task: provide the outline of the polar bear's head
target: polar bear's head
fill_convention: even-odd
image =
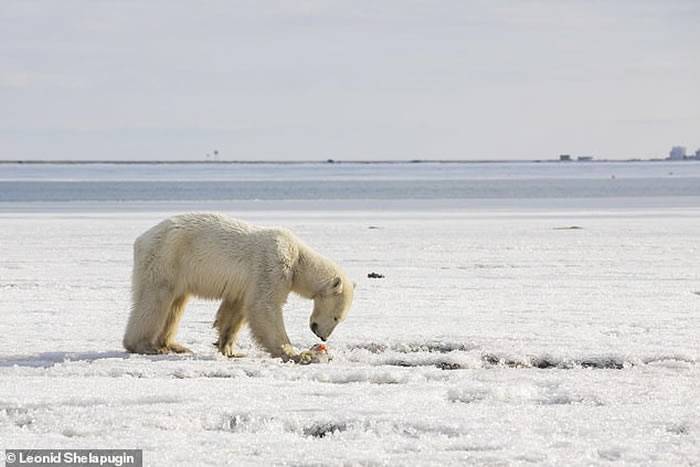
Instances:
[[[321,340],[326,341],[333,331],[338,323],[344,320],[347,314],[352,302],[354,290],[354,284],[345,277],[335,277],[319,292],[314,297],[314,308],[310,320],[310,327],[313,333],[317,335]]]

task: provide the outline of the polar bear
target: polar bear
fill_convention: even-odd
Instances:
[[[139,236],[134,243],[134,260],[132,282],[132,307],[123,342],[126,351],[138,353],[181,353],[190,350],[173,340],[189,296],[222,300],[214,324],[218,331],[218,349],[228,357],[239,356],[234,347],[241,328],[247,323],[255,340],[274,357],[298,361],[300,355],[291,344],[284,327],[282,308],[290,292],[315,301],[309,324],[312,332],[324,341],[330,336],[337,324],[345,319],[353,299],[354,285],[336,264],[317,253],[287,229],[259,227],[218,214],[194,213],[170,217]]]

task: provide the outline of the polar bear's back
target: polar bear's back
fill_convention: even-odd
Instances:
[[[161,277],[168,277],[171,284],[192,294],[209,298],[220,298],[222,290],[229,289],[231,294],[247,288],[256,281],[261,268],[268,272],[270,268],[279,267],[292,261],[295,254],[295,239],[291,233],[282,229],[263,228],[222,215],[206,213],[194,213],[174,216],[163,221],[140,236],[134,244],[135,270]]]
[[[135,247],[151,254],[158,254],[158,250],[167,250],[169,256],[176,252],[180,255],[193,253],[193,248],[204,248],[211,252],[216,243],[216,248],[220,249],[227,244],[237,244],[248,241],[252,233],[261,230],[260,228],[239,220],[216,214],[202,213],[192,213],[174,216],[164,220],[139,236],[135,242]],[[188,251],[180,251],[184,247]]]

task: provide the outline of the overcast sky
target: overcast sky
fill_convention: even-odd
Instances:
[[[222,159],[256,160],[381,159],[551,159],[562,153],[614,158],[665,156],[675,143],[694,151],[700,143],[700,1],[344,1],[60,1],[3,0],[0,6],[0,159],[203,159],[216,148]]]

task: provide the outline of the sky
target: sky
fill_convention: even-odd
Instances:
[[[695,151],[700,145],[700,1],[449,1],[319,1],[57,1],[3,0],[0,4],[0,159],[123,159],[132,160],[175,159],[204,160],[216,150],[221,160],[274,160],[553,159],[564,153],[602,158],[665,157],[673,144]]]

